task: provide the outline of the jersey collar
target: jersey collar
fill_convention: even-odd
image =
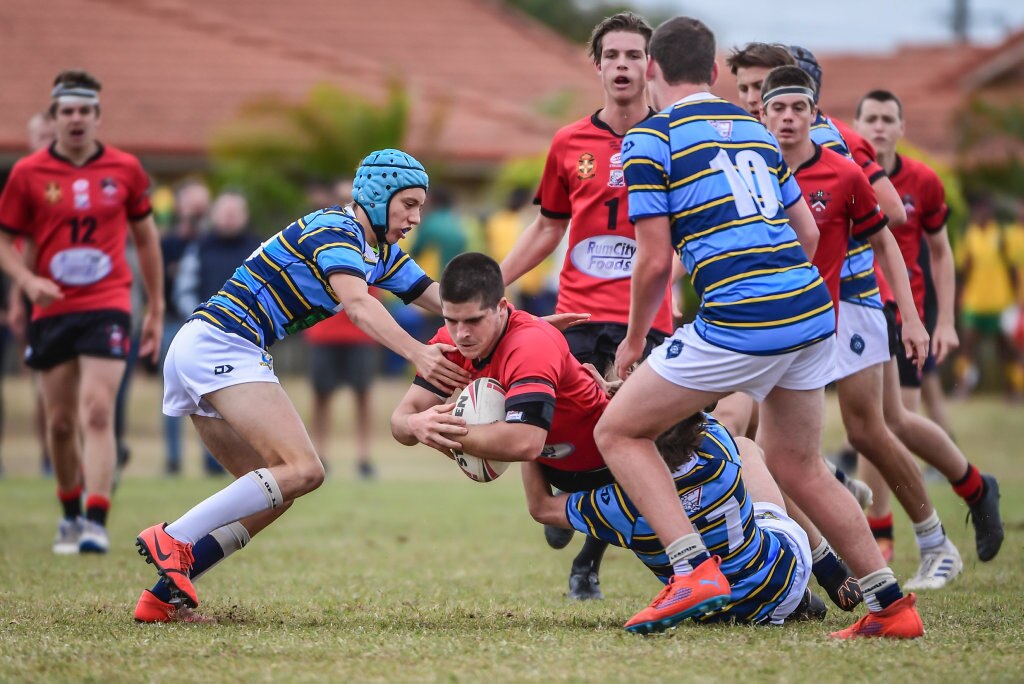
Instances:
[[[888,174],[890,178],[893,178],[899,174],[901,170],[903,165],[901,156],[897,153],[895,156],[895,161],[893,170],[891,174]]]
[[[819,161],[822,155],[822,147],[818,144],[814,142],[814,153],[811,158],[802,163],[798,168],[794,170],[794,175],[805,169],[811,167]]]
[[[98,149],[94,154],[87,159],[79,166],[75,165],[71,160],[56,151],[56,144],[55,142],[50,145],[48,149],[51,156],[61,162],[79,168],[83,167],[99,159],[103,154],[105,149],[102,143],[97,142]]]
[[[682,104],[707,100],[717,100],[721,98],[707,91],[701,91],[687,96],[673,103],[671,106],[672,107]]]
[[[603,111],[603,108],[594,112],[591,117],[591,121],[592,125],[599,129],[603,130],[618,138],[623,138],[624,136],[617,133],[605,122],[599,118],[599,114]],[[658,113],[650,107],[648,107],[647,115],[644,120]]]

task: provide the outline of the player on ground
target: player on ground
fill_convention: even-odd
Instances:
[[[806,255],[814,253],[818,229],[773,139],[756,119],[707,91],[717,76],[713,35],[700,21],[680,16],[661,25],[653,34],[648,74],[653,100],[663,111],[632,130],[622,144],[632,220],[636,222],[637,249],[628,332],[616,355],[616,369],[624,376],[637,361],[671,271],[674,251],[679,253],[702,303],[695,322],[675,332],[625,383],[597,424],[595,438],[610,469],[664,544],[675,573],[666,589],[626,625],[634,629],[661,629],[700,613],[728,594],[728,584],[685,515],[670,476],[652,441],[677,421],[733,391],[744,391],[763,403],[759,432],[769,465],[781,485],[856,572],[870,613],[851,628],[834,634],[841,638],[864,636],[917,637],[924,632],[911,595],[904,597],[894,574],[883,561],[853,498],[825,467],[820,457],[824,386],[831,378],[835,357],[835,315],[827,288]]]
[[[507,388],[505,421],[467,427],[464,420],[452,415],[447,393],[418,376],[392,415],[392,432],[397,440],[409,446],[420,442],[447,454],[452,447],[491,460],[524,462],[524,480],[528,493],[541,491],[547,502],[530,498],[533,515],[551,507],[549,483],[572,494],[572,501],[594,506],[595,491],[618,491],[593,441],[593,426],[608,403],[606,391],[567,351],[566,341],[548,324],[523,311],[514,310],[505,299],[501,271],[493,260],[481,253],[459,255],[446,268],[440,283],[445,325],[433,340],[459,349],[447,356],[476,377],[491,377]],[[677,484],[693,504],[693,519],[709,523],[708,544],[723,551],[723,572],[738,578],[723,618],[755,621],[784,619],[797,607],[804,595],[810,564],[810,549],[800,529],[778,509],[773,509],[791,537],[777,537],[754,526],[751,504],[739,475],[737,450],[729,434],[714,422],[697,461],[680,470]],[[634,524],[625,538],[614,533],[591,535],[636,550],[665,581],[672,574],[663,552],[630,503],[623,501],[617,520],[628,515]],[[703,414],[666,435],[666,450],[681,462],[689,459],[695,442],[700,445]],[[560,517],[541,514],[559,527],[567,527],[563,494]],[[580,509],[579,521],[600,518],[600,511]],[[730,521],[727,526],[716,522],[719,518]]]
[[[939,364],[958,344],[954,323],[954,300],[955,280],[953,260],[946,230],[947,208],[942,184],[937,175],[923,163],[896,153],[896,144],[904,133],[902,104],[890,91],[878,90],[867,93],[858,105],[855,123],[857,128],[878,150],[879,160],[894,183],[907,209],[908,222],[894,231],[909,272],[918,315],[924,316],[924,282],[918,256],[922,241],[927,239],[938,306],[938,315],[931,350]],[[912,451],[939,470],[968,505],[975,531],[977,553],[982,562],[993,559],[1000,549],[1004,535],[999,506],[998,482],[993,475],[980,473],[939,426],[908,407],[916,407],[920,388],[920,371],[897,356],[898,370],[890,364],[886,373],[885,417],[893,430]],[[883,493],[868,511],[875,516],[875,528],[891,528],[891,511]],[[903,402],[896,388],[897,383],[904,385]]]
[[[164,584],[142,593],[135,615],[139,621],[166,621],[172,613],[175,600],[193,609],[199,601],[192,580],[237,549],[286,510],[293,500],[319,487],[325,474],[302,421],[278,381],[268,349],[273,342],[343,310],[368,335],[410,361],[431,383],[450,390],[469,381],[468,374],[442,356],[448,348],[421,344],[404,332],[367,288],[370,283],[437,314],[441,312],[438,287],[396,244],[419,223],[429,179],[421,163],[399,150],[382,150],[365,157],[353,183],[354,201],[351,205],[318,210],[299,219],[266,242],[236,270],[220,291],[197,309],[172,342],[164,365],[164,413],[190,416],[208,450],[238,479],[169,524],[158,524],[141,531],[136,542],[142,555],[156,566]]]
[[[571,353],[582,362],[592,364],[604,375],[612,371],[615,351],[625,335],[629,314],[629,294],[635,247],[634,230],[628,215],[628,201],[622,166],[621,141],[628,130],[654,113],[647,103],[644,72],[648,62],[648,45],[652,30],[644,19],[628,11],[605,19],[594,30],[588,45],[604,90],[604,104],[596,113],[560,129],[553,139],[535,202],[541,210],[501,265],[507,286],[545,260],[559,245],[568,229],[568,249],[559,277],[557,312],[589,312],[592,320],[565,331]],[[571,566],[569,598],[601,598],[598,575],[606,543],[589,537]],[[672,329],[670,297],[666,296],[646,333],[645,353],[660,343]],[[565,547],[573,532],[548,526],[544,534],[554,548]]]
[[[926,491],[923,478],[910,452],[887,427],[883,413],[883,370],[890,357],[886,319],[881,309],[843,304],[839,300],[840,274],[851,238],[870,244],[903,309],[907,310],[903,339],[907,353],[923,365],[928,352],[928,336],[916,311],[902,256],[866,178],[851,160],[810,140],[810,129],[816,113],[812,78],[798,66],[783,66],[772,70],[764,79],[762,119],[778,141],[787,165],[791,168],[819,227],[820,237],[813,261],[825,280],[838,307],[838,341],[836,379],[843,422],[852,445],[880,469],[913,523],[922,560],[916,575],[905,584],[908,589],[942,588],[963,569],[959,553],[946,534]]]
[[[158,358],[164,303],[159,237],[148,200],[149,179],[136,157],[98,141],[101,82],[85,71],[63,71],[56,77],[51,94],[56,131],[55,143],[17,162],[0,199],[0,265],[33,304],[26,354],[26,365],[40,372],[40,386],[46,421],[46,438],[57,481],[57,492],[63,511],[53,549],[56,554],[106,553],[109,546],[106,524],[115,470],[114,403],[129,354],[132,274],[124,254],[128,233],[135,241],[148,304],[141,335],[140,356]],[[25,237],[34,260],[28,267],[13,246],[12,235]],[[85,494],[85,517],[81,515],[83,490]]]

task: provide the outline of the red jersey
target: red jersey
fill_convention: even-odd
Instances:
[[[890,177],[903,202],[907,215],[907,222],[894,228],[893,232],[907,266],[912,291],[921,321],[925,320],[924,305],[926,288],[922,269],[918,261],[921,249],[921,243],[925,233],[937,233],[944,228],[949,214],[942,182],[933,170],[921,162],[897,154],[895,167]]]
[[[884,169],[878,164],[876,151],[870,142],[839,119],[829,119],[841,134],[853,159],[860,167],[871,184],[886,175]]]
[[[570,353],[565,339],[556,328],[526,312],[510,308],[506,327],[490,356],[476,361],[468,360],[455,350],[445,356],[469,372],[473,379],[488,377],[496,379],[506,390],[506,422],[536,425],[548,431],[540,462],[554,469],[571,472],[582,472],[606,467],[593,436],[595,426],[608,402],[608,398],[592,377]],[[442,327],[429,343],[454,344],[446,328]],[[447,394],[417,375],[415,383],[447,398]]]
[[[353,323],[344,310],[320,322],[303,332],[307,343],[318,345],[342,345],[375,344],[375,341]],[[371,295],[378,297],[376,288],[368,288]]]
[[[815,144],[815,155],[796,170],[795,175],[797,182],[814,217],[820,234],[813,260],[828,288],[838,312],[840,273],[846,255],[849,238],[864,240],[885,227],[888,221],[878,205],[875,194],[866,177],[854,162],[833,150]]]
[[[149,180],[137,158],[116,148],[100,145],[99,150],[81,166],[76,166],[56,152],[54,147],[40,150],[16,162],[0,200],[0,228],[35,241],[37,256],[33,269],[36,274],[54,280],[61,288],[66,298],[44,307],[33,307],[33,319],[105,308],[131,312],[130,290],[132,275],[125,256],[128,222],[145,218],[151,211],[148,195]]]
[[[557,313],[588,312],[592,314],[591,322],[629,324],[631,276],[636,248],[635,231],[628,214],[628,196],[622,164],[621,147],[623,138],[610,129],[596,114],[559,129],[553,139],[535,202],[544,216],[570,220],[568,249],[560,274]],[[671,294],[667,287],[664,299],[653,323],[653,329],[668,333],[673,329],[670,306]]]

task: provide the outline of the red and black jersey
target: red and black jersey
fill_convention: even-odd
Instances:
[[[815,145],[815,155],[795,171],[796,180],[816,222],[820,235],[813,261],[825,282],[835,303],[839,301],[840,272],[846,256],[849,238],[864,240],[885,227],[889,221],[878,205],[875,194],[866,177],[854,162],[837,152]]]
[[[629,324],[631,275],[636,248],[635,231],[628,214],[628,197],[623,168],[621,150],[623,138],[610,129],[596,114],[559,129],[552,142],[535,202],[544,216],[570,220],[568,248],[560,274],[557,313],[588,312],[592,314],[591,322]],[[670,290],[666,289],[665,297],[653,323],[653,329],[666,333],[673,331]]]
[[[607,396],[591,376],[570,353],[565,339],[556,328],[526,312],[510,308],[506,327],[489,357],[471,361],[456,351],[445,356],[469,372],[473,379],[488,377],[495,379],[506,389],[506,422],[531,424],[546,430],[548,434],[540,462],[558,470],[573,472],[588,471],[606,467],[594,440],[594,428],[608,402]],[[430,342],[455,345],[446,328],[441,327]],[[414,382],[442,397],[449,396],[418,375]]]
[[[937,233],[944,228],[949,214],[943,185],[937,174],[924,163],[897,154],[895,167],[890,177],[904,205],[907,215],[907,222],[893,229],[893,233],[900,248],[909,273],[912,292],[921,319],[925,320],[924,305],[926,289],[922,267],[919,263],[921,243],[925,233]]]
[[[829,118],[842,136],[853,159],[860,167],[871,184],[886,176],[884,169],[878,164],[876,151],[871,143],[841,120]]]
[[[16,162],[0,199],[0,228],[34,241],[38,249],[33,271],[59,284],[66,298],[43,308],[33,306],[33,319],[71,313],[104,309],[131,311],[130,290],[132,275],[125,256],[128,222],[145,218],[151,211],[148,195],[149,179],[137,158],[116,148],[100,145],[98,152],[79,167],[57,153],[54,146],[38,151]]]

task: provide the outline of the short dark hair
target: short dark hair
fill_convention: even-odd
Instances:
[[[761,92],[763,95],[778,87],[793,86],[801,87],[809,89],[812,93],[815,91],[814,82],[811,76],[799,66],[791,65],[775,67],[769,72],[762,83]]]
[[[496,307],[504,295],[504,282],[500,267],[496,261],[487,255],[477,252],[468,252],[456,256],[445,268],[440,279],[440,297],[443,301],[458,304],[478,300],[483,308],[491,309]]]
[[[53,86],[64,85],[64,86],[86,88],[100,93],[102,87],[101,82],[92,74],[84,70],[74,69],[61,71],[56,77],[53,82]],[[56,117],[57,103],[53,102],[49,108],[50,115]],[[100,110],[99,105],[96,105],[96,113],[99,114]]]
[[[669,469],[673,471],[691,460],[696,451],[703,440],[703,433],[706,427],[705,413],[698,412],[670,427],[655,440],[655,445]]]
[[[780,44],[774,44],[755,42],[751,42],[740,48],[734,48],[730,56],[725,60],[733,75],[737,74],[739,68],[761,67],[770,69],[781,66],[794,65],[796,63],[788,48]]]
[[[622,12],[606,18],[595,27],[588,42],[588,53],[596,64],[600,64],[603,49],[602,42],[605,35],[617,31],[636,33],[644,37],[645,45],[645,53],[649,52],[650,43],[653,30],[644,18],[632,12]]]
[[[890,91],[882,89],[875,89],[865,94],[858,102],[854,118],[859,119],[861,116],[863,103],[867,100],[873,100],[881,102],[895,102],[897,106],[899,118],[903,120],[903,112],[901,100],[895,94]]]
[[[651,40],[650,53],[661,69],[665,81],[671,85],[683,83],[694,84],[707,84],[711,81],[715,58],[715,39],[713,34],[703,22],[693,18],[681,16],[665,21],[655,30]]]

